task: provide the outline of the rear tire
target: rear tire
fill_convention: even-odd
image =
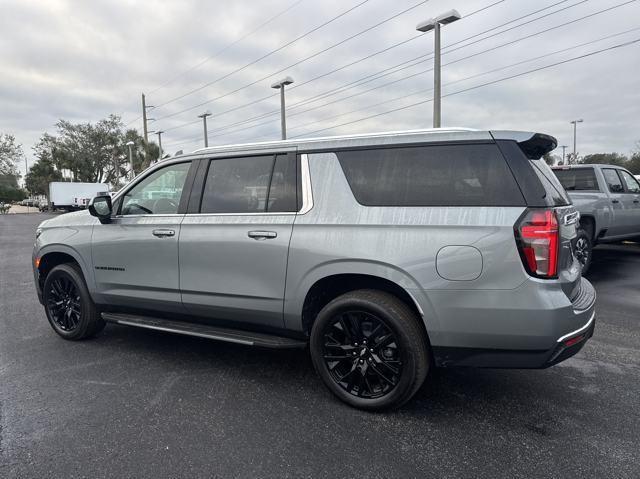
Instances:
[[[593,252],[593,243],[592,238],[588,231],[581,228],[578,230],[574,245],[576,256],[581,265],[583,275],[587,274],[591,264]]]
[[[80,268],[76,265],[69,263],[56,266],[50,271],[45,280],[43,290],[43,299],[45,311],[50,324],[56,333],[65,339],[72,340],[79,340],[92,337],[104,329],[105,323],[91,297],[87,288]]]
[[[430,367],[430,360],[428,340],[417,316],[403,301],[388,293],[375,290],[358,290],[336,297],[320,311],[313,325],[310,341],[310,350],[314,367],[330,391],[340,399],[351,406],[362,409],[375,411],[400,407],[414,395],[424,382]]]

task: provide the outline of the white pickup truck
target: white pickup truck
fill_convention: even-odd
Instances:
[[[591,263],[593,246],[599,243],[612,242],[640,238],[640,182],[627,170],[619,166],[598,164],[583,164],[553,167],[554,172],[569,195],[575,207],[581,213],[580,226],[575,244],[576,254],[583,266],[583,272],[587,271]]]

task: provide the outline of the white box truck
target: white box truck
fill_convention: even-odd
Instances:
[[[63,182],[51,182],[49,185],[49,206],[50,210],[61,209],[69,211],[85,208],[91,198],[102,192],[109,193],[109,185],[102,183]]]

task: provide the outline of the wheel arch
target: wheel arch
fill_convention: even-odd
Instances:
[[[40,250],[37,255],[38,261],[38,265],[37,269],[38,275],[38,286],[41,291],[47,274],[56,266],[66,263],[74,263],[80,268],[88,287],[91,276],[88,273],[87,266],[79,253],[72,248],[62,245],[58,245],[58,247],[46,247]]]
[[[591,230],[591,239],[594,240],[597,236],[596,223],[596,219],[594,215],[590,214],[581,214],[580,219],[580,224],[581,228],[585,224],[590,226]]]
[[[318,312],[335,297],[348,292],[360,289],[373,289],[385,291],[397,297],[406,304],[419,318],[425,333],[429,337],[428,330],[430,330],[428,323],[435,320],[432,307],[423,291],[410,276],[394,268],[376,264],[363,264],[340,262],[326,265],[316,270],[297,285],[296,292],[292,296],[296,301],[290,300],[285,303],[285,324],[288,329],[298,330],[308,335]]]

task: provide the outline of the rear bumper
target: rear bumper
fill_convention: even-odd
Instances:
[[[528,327],[536,320],[541,330],[529,329],[530,335],[518,335],[511,348],[504,337],[493,336],[499,347],[492,347],[486,342],[478,347],[463,345],[432,345],[436,365],[442,367],[461,366],[487,368],[546,368],[562,362],[579,352],[594,332],[596,319],[595,307],[596,295],[594,288],[586,279],[582,279],[579,292],[567,306],[559,309],[541,310],[536,311],[537,319],[527,318]],[[514,323],[524,329],[522,322],[517,318],[512,318]],[[531,346],[526,348],[525,344],[530,341]],[[547,338],[542,340],[541,336]]]
[[[436,364],[441,367],[466,367],[512,369],[543,369],[557,364],[571,357],[580,351],[586,343],[593,335],[595,328],[595,313],[590,321],[582,328],[563,341],[559,340],[556,346],[548,350],[511,350],[476,348],[433,347]]]

